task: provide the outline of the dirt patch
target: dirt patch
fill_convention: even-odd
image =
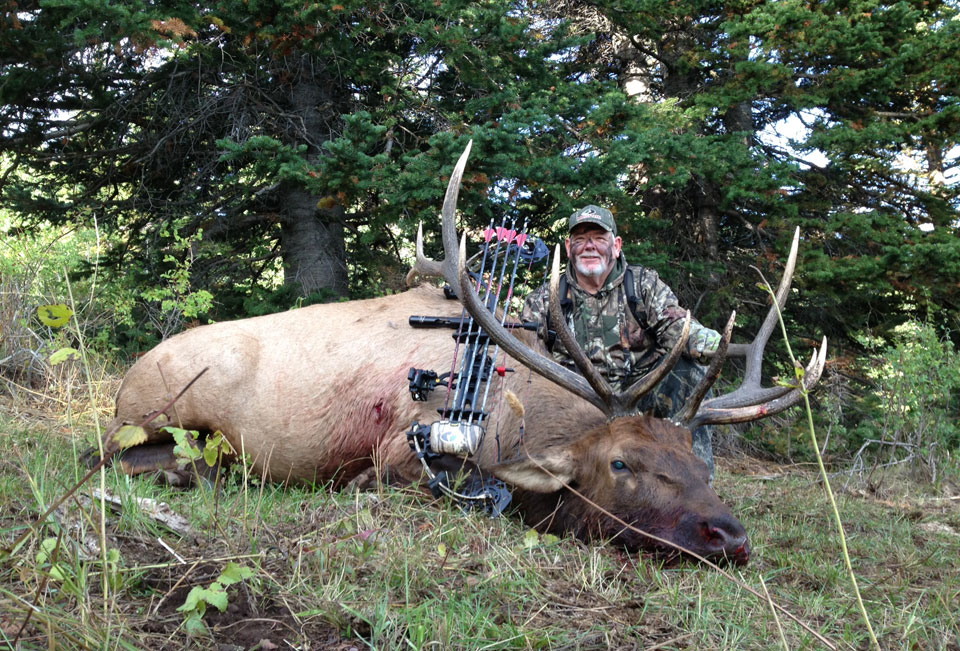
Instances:
[[[255,596],[243,586],[228,591],[229,603],[225,611],[221,612],[215,608],[209,608],[203,619],[210,633],[209,639],[196,641],[211,643],[220,649],[267,649],[288,648],[303,640],[311,640],[311,648],[326,649],[345,648],[345,642],[336,629],[316,620],[299,618],[285,605],[262,595]],[[183,585],[168,594],[153,622],[144,625],[154,633],[173,634],[183,621],[183,614],[176,610],[186,599],[192,587]]]

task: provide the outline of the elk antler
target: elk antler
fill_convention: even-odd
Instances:
[[[493,314],[486,307],[476,292],[474,279],[469,276],[466,269],[466,239],[464,234],[460,244],[459,263],[459,275],[454,279],[447,278],[448,282],[456,279],[456,287],[459,287],[459,295],[467,311],[493,341],[514,358],[538,374],[591,403],[607,414],[607,404],[591,387],[584,377],[533,350],[507,331]]]
[[[509,333],[486,307],[477,294],[474,281],[466,271],[466,251],[465,236],[457,243],[455,213],[460,183],[472,144],[471,140],[457,163],[448,184],[442,211],[442,240],[444,248],[444,260],[438,263],[445,279],[452,288],[459,288],[459,295],[467,311],[495,343],[507,353],[530,369],[605,411],[606,404],[596,393],[582,376],[543,356],[525,345],[518,339]]]
[[[424,277],[443,277],[443,261],[436,261],[426,256],[423,250],[423,238],[422,223],[419,223],[416,241],[416,260],[414,265],[408,272],[405,278],[405,282],[408,288],[412,286],[415,278],[418,274]],[[467,260],[468,265],[472,264],[481,254],[476,253]]]
[[[418,224],[418,229],[416,243],[416,262],[406,276],[406,284],[410,286],[416,274],[427,276],[443,276],[453,289],[457,287],[456,276],[458,258],[456,233],[454,224],[456,207],[461,183],[467,160],[472,147],[471,139],[460,157],[451,174],[446,191],[442,211],[443,224],[447,224],[448,218],[453,227],[449,238],[445,229],[443,233],[444,258],[440,262],[429,258],[424,254],[422,224]]]
[[[783,277],[775,295],[777,305],[772,305],[761,327],[753,341],[747,345],[729,345],[740,349],[735,352],[746,356],[746,365],[743,382],[734,392],[712,398],[701,404],[703,397],[716,378],[729,351],[727,347],[735,314],[731,315],[726,328],[722,345],[714,355],[706,376],[694,391],[694,395],[676,419],[691,430],[703,424],[748,422],[781,412],[800,401],[805,391],[809,391],[819,380],[825,366],[827,343],[825,336],[819,349],[815,350],[803,374],[803,392],[798,388],[789,386],[763,387],[761,383],[762,358],[766,344],[779,319],[778,306],[781,311],[786,302],[796,264],[799,239],[799,227],[795,232]]]
[[[731,337],[737,311],[733,311],[726,325],[720,342],[717,349],[712,355],[712,359],[702,380],[697,384],[684,408],[674,417],[676,421],[682,423],[692,418],[707,393],[718,377],[729,351]]]
[[[538,374],[591,403],[612,419],[633,413],[639,400],[657,385],[671,369],[686,345],[691,317],[687,312],[682,336],[658,366],[624,391],[615,393],[580,348],[560,312],[557,286],[559,282],[559,254],[555,255],[551,277],[550,304],[551,316],[559,337],[583,375],[578,374],[531,349],[506,330],[484,304],[477,294],[474,281],[466,271],[466,235],[457,243],[455,213],[460,183],[471,147],[472,140],[459,159],[450,178],[442,210],[444,257],[442,262],[432,262],[452,287],[459,287],[459,295],[467,311],[493,341],[514,358]],[[797,403],[804,393],[797,387],[761,387],[760,375],[764,348],[778,320],[777,308],[773,305],[757,335],[749,345],[729,344],[735,313],[729,318],[721,345],[715,353],[704,380],[695,388],[693,398],[685,407],[677,420],[691,430],[702,424],[745,422],[775,414]],[[733,392],[702,402],[704,396],[717,377],[728,353],[747,357],[743,384]],[[796,262],[799,234],[797,229],[783,277],[776,293],[776,301],[781,309],[785,304]],[[805,391],[811,389],[819,379],[825,366],[826,338],[806,368],[803,381]]]

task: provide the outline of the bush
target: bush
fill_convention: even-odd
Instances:
[[[861,336],[858,341],[870,354],[859,357],[833,357],[813,394],[815,427],[825,460],[836,470],[870,471],[873,467],[910,466],[916,479],[935,481],[960,467],[960,356],[947,333],[940,332],[934,324],[913,321],[898,327],[892,341]],[[744,445],[754,454],[766,455],[796,463],[812,462],[816,458],[810,446],[806,418],[799,409],[795,408],[745,428],[739,444]]]
[[[882,462],[888,464],[909,463],[929,479],[936,481],[940,464],[955,455],[960,445],[960,429],[957,424],[960,413],[960,357],[950,339],[928,323],[909,322],[897,329],[894,344],[884,348],[866,373],[877,383],[875,393],[880,410],[871,430],[877,432],[876,438],[864,439],[859,452],[875,445]]]
[[[49,392],[52,382],[61,384],[77,376],[75,364],[71,362],[55,368],[50,362],[50,354],[65,347],[77,348],[77,334],[81,334],[90,352],[110,352],[109,342],[117,319],[134,301],[132,296],[116,283],[105,282],[97,264],[101,240],[96,230],[80,228],[39,228],[32,232],[8,229],[0,241],[0,375],[7,380],[4,384],[10,393],[28,389],[26,395],[38,396]],[[44,306],[71,303],[71,294],[77,313],[68,327],[49,327],[39,318],[38,309]],[[83,279],[70,276],[69,291],[67,276],[85,265],[97,271]],[[0,213],[0,227],[5,226]]]
[[[34,388],[42,381],[46,371],[45,357],[47,342],[31,328],[31,317],[36,309],[35,301],[31,299],[31,290],[32,280],[27,274],[15,272],[5,265],[0,267],[0,375]]]
[[[37,317],[37,308],[43,305],[68,302],[63,274],[65,270],[76,265],[88,243],[83,241],[83,234],[69,231],[65,233],[48,233],[43,237],[33,237],[23,233],[8,234],[0,243],[0,375],[29,388],[39,388],[44,385],[50,373],[48,358],[50,353],[69,343],[65,339],[68,333],[45,327]]]

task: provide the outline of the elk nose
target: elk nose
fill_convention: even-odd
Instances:
[[[748,562],[750,555],[750,548],[745,531],[740,523],[732,518],[721,518],[711,521],[701,523],[701,534],[708,549],[713,550],[716,555],[723,557],[737,565],[744,565]]]

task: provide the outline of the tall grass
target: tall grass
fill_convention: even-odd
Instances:
[[[805,368],[796,358],[791,346],[776,294],[771,286],[767,285],[773,308],[776,309],[787,352],[794,370],[795,381],[792,385],[794,391],[799,392],[802,397],[804,410],[806,414],[812,448],[817,460],[821,479],[832,511],[842,555],[856,603],[872,645],[879,650],[879,645],[861,595],[857,578],[853,568],[841,516],[822,457],[814,423],[809,393],[805,380]],[[827,342],[825,337],[821,345],[826,346]]]

